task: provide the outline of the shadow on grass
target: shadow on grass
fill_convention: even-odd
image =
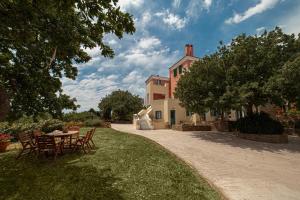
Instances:
[[[15,160],[15,154],[10,152],[0,156],[0,162],[1,166],[0,171],[0,189],[1,199],[116,199],[121,200],[123,199],[121,190],[117,188],[117,185],[120,180],[114,176],[109,168],[98,168],[84,160],[81,155],[76,155],[74,154],[61,157],[54,161],[50,159],[44,159],[38,160],[33,157],[25,157],[19,160]]]
[[[253,141],[239,138],[234,134],[232,133],[210,132],[192,132],[192,137],[194,137],[203,140],[219,143],[230,146],[245,149],[250,149],[258,151],[267,151],[274,152],[274,153],[282,151],[295,152],[299,153],[300,151],[300,137],[296,136],[289,136],[289,143],[287,144],[276,144],[260,142]]]

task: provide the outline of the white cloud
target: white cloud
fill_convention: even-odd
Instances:
[[[267,29],[264,27],[260,27],[256,29],[256,33],[259,35],[260,35]]]
[[[204,9],[208,11],[209,11],[210,7],[212,6],[213,0],[190,0],[186,10],[186,14],[189,20],[190,19],[198,19],[199,15],[200,15],[202,10]]]
[[[186,19],[184,18],[182,18],[178,15],[172,13],[171,14],[169,10],[163,10],[165,11],[155,13],[155,16],[160,17],[162,17],[163,22],[169,26],[171,28],[179,30],[183,28],[184,28],[187,23]]]
[[[119,5],[121,9],[124,10],[131,8],[138,8],[142,6],[144,2],[143,0],[119,0],[118,5],[118,7]]]
[[[95,49],[88,53],[96,55],[91,61],[83,65],[79,69],[79,71],[82,75],[77,78],[80,78],[74,81],[64,78],[62,80],[64,92],[72,97],[76,97],[78,104],[82,106],[78,111],[83,111],[92,108],[97,109],[97,106],[101,98],[117,89],[128,90],[134,94],[144,97],[145,95],[145,80],[152,74],[159,74],[164,76],[168,76],[168,68],[180,58],[179,51],[172,51],[163,45],[160,39],[154,36],[145,36],[137,35],[136,38],[126,37],[122,40],[120,40],[123,49],[116,50],[116,56],[112,59],[104,58],[100,55],[92,53]]]
[[[141,20],[141,25],[144,27],[151,21],[152,17],[149,11],[145,11],[147,12],[144,12],[142,16],[140,22]]]
[[[161,43],[161,42],[158,38],[154,37],[146,37],[148,38],[143,38],[139,41],[138,46],[139,47],[143,49],[147,49],[155,47],[160,45]]]
[[[230,18],[225,21],[226,24],[237,24],[253,16],[261,13],[274,7],[280,0],[260,0],[260,2],[254,6],[249,8],[243,13],[235,13],[233,17]]]
[[[209,9],[212,4],[212,0],[204,0],[204,2],[203,3],[205,8],[208,9]]]
[[[172,5],[174,8],[179,8],[181,3],[181,0],[173,0]]]

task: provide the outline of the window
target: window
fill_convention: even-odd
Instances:
[[[177,75],[177,69],[176,67],[173,71],[174,77],[178,76]]]
[[[156,80],[154,81],[155,85],[163,85],[163,81],[161,80]]]
[[[183,70],[183,68],[181,64],[179,67],[179,74],[182,74]]]
[[[162,112],[160,111],[155,111],[155,119],[161,119],[162,117]]]

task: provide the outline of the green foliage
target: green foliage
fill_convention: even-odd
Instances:
[[[76,99],[73,99],[63,93],[60,78],[64,77],[75,79],[78,71],[74,64],[87,62],[91,58],[83,49],[98,47],[100,48],[99,54],[108,57],[113,57],[115,52],[106,44],[103,41],[104,36],[108,34],[117,36],[120,40],[125,32],[131,34],[135,31],[133,17],[129,14],[121,11],[117,4],[118,0],[111,0],[105,1],[101,0],[85,1],[78,0],[70,1],[51,0],[47,1],[19,0],[11,0],[9,1],[1,1],[0,6],[0,17],[1,21],[0,32],[0,88],[4,88],[6,94],[11,106],[10,118],[16,119],[25,114],[29,116],[44,112],[48,112],[55,117],[61,117],[63,109],[76,109]],[[0,98],[1,104],[8,101]]]
[[[84,112],[78,112],[80,113],[74,112],[64,114],[63,119],[63,121],[68,122],[74,121],[75,122],[83,122],[90,119],[95,119],[99,118],[94,112],[86,111]]]
[[[84,123],[84,126],[91,127],[104,127],[104,121],[103,121],[99,119],[88,119],[90,120],[86,120]]]
[[[104,119],[119,120],[132,120],[133,114],[137,113],[139,111],[143,108],[143,101],[139,96],[129,93],[131,92],[118,90],[113,92],[102,99],[101,100],[99,104],[99,108],[101,113],[101,115]]]
[[[27,132],[31,133],[35,130],[40,130],[43,132],[47,133],[51,132],[55,130],[62,130],[64,125],[65,124],[61,121],[57,119],[39,120],[41,121],[35,122],[29,118],[22,118],[21,120],[15,121],[11,123],[7,122],[1,122],[0,125],[0,132],[3,133],[7,133],[11,134],[15,136],[19,133],[22,132]]]
[[[262,112],[263,113],[258,113],[252,114],[238,120],[236,124],[237,130],[238,130],[243,133],[256,134],[282,134],[284,130],[283,126],[280,122],[273,119],[267,114]]]
[[[259,36],[247,36],[243,34],[233,39],[230,45],[226,46],[221,44],[216,53],[205,57],[194,63],[189,72],[186,72],[178,82],[175,94],[187,109],[200,114],[209,110],[216,110],[222,113],[231,109],[236,109],[247,108],[247,112],[251,115],[253,106],[257,107],[268,103],[272,103],[282,107],[288,103],[299,103],[300,99],[300,85],[298,80],[300,75],[300,37],[296,38],[295,35],[284,34],[280,28],[275,28],[275,30],[263,34]]]
[[[47,133],[53,132],[55,130],[63,130],[64,124],[61,120],[55,119],[52,119],[48,120],[42,121],[39,123],[40,129],[41,131]]]

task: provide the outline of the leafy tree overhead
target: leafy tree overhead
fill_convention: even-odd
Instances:
[[[300,70],[299,66],[300,40],[293,35],[284,34],[280,28],[275,28],[275,30],[263,34],[259,36],[247,36],[243,34],[232,40],[231,44],[227,46],[221,45],[216,53],[205,57],[194,63],[189,72],[186,72],[178,82],[175,94],[186,108],[192,111],[200,114],[208,110],[217,110],[223,112],[232,109],[247,108],[247,112],[251,115],[253,108],[270,103],[280,106],[284,106],[288,102],[299,102],[300,96],[298,79],[299,79]]]
[[[99,46],[100,52],[103,56],[110,57],[114,57],[114,52],[108,45],[104,43],[103,39],[106,34],[116,35],[120,40],[125,32],[131,34],[135,31],[133,19],[130,14],[122,12],[117,5],[118,0],[110,0],[106,1],[98,0],[85,1],[77,0],[70,1],[50,0],[9,0],[11,1],[0,1],[0,17],[1,21],[0,28],[0,88],[2,88],[2,94],[6,93],[11,106],[10,115],[15,118],[24,114],[29,115],[34,115],[45,111],[50,113],[55,116],[61,115],[62,109],[76,109],[75,100],[64,94],[61,88],[61,83],[60,78],[64,76],[68,78],[75,79],[77,75],[77,69],[73,64],[86,62],[91,59],[83,49]]]
[[[133,114],[137,113],[138,112],[143,108],[143,99],[136,95],[134,95],[127,91],[123,91],[119,90],[113,92],[105,97],[100,101],[99,106],[101,114],[104,119],[121,120],[132,120]]]

